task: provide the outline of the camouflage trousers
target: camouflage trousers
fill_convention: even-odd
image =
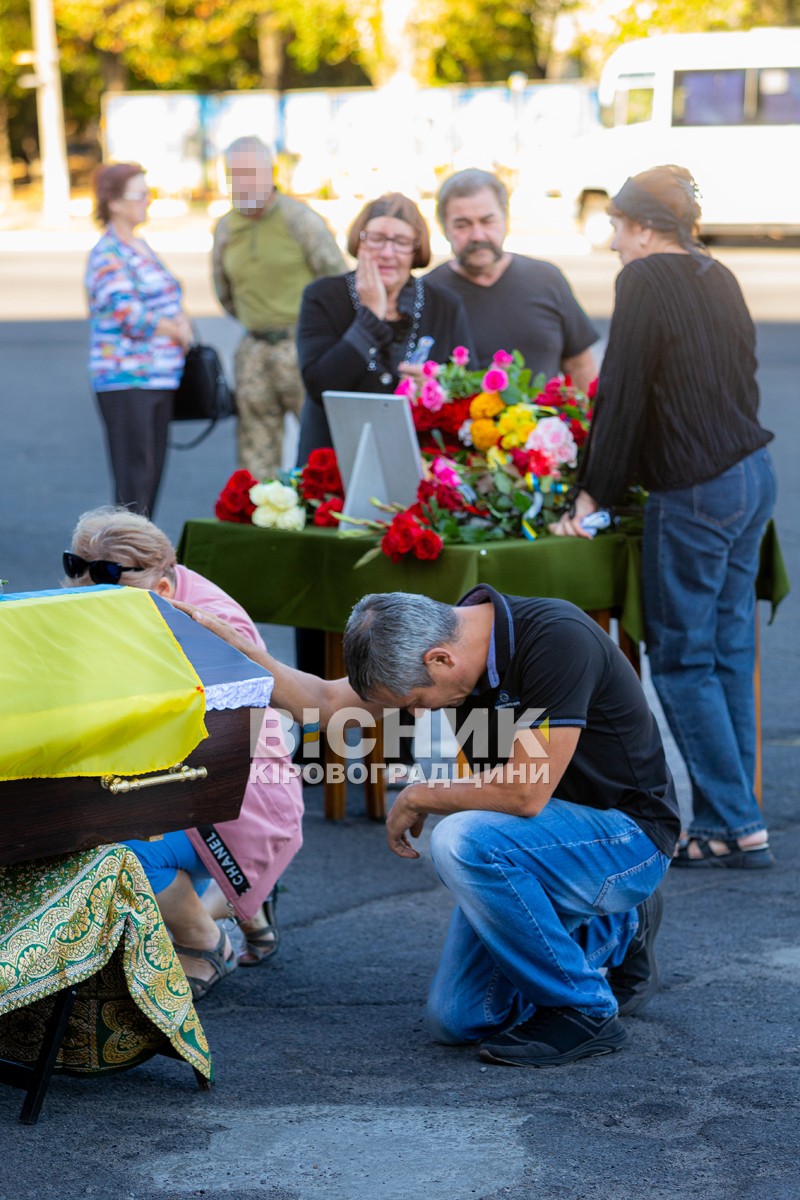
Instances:
[[[272,345],[247,333],[240,343],[235,353],[235,381],[238,416],[238,458],[240,467],[248,469],[260,481],[276,477],[281,465],[285,413],[291,412],[299,418],[304,398],[304,391],[297,364],[296,346],[292,337]]]

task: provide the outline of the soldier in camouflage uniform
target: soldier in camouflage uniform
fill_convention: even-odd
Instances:
[[[235,379],[238,413],[238,462],[260,480],[274,478],[281,466],[284,417],[288,411],[300,416],[304,393],[296,359],[295,326],[304,286],[318,277],[342,273],[347,268],[332,233],[322,218],[307,206],[278,192],[272,182],[272,151],[256,137],[238,138],[226,151],[226,163],[231,186],[232,210],[221,218],[214,231],[213,278],[220,304],[247,329],[235,355]]]

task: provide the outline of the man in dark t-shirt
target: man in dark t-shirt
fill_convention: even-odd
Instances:
[[[427,274],[425,282],[462,298],[469,319],[480,367],[487,367],[498,350],[519,350],[534,376],[542,372],[550,379],[560,373],[568,374],[584,392],[597,373],[596,363],[590,348],[599,337],[560,270],[550,263],[503,250],[508,227],[508,195],[502,182],[491,174],[474,168],[456,173],[441,186],[436,212],[455,257]]]
[[[505,596],[482,584],[452,607],[419,595],[400,593],[367,595],[354,607],[343,638],[348,679],[324,681],[291,669],[229,634],[224,635],[271,671],[275,680],[272,703],[302,721],[315,706],[323,729],[346,707],[351,720],[361,705],[365,725],[388,709],[448,709],[473,771],[468,778],[414,782],[399,794],[387,818],[387,843],[400,857],[419,858],[409,839],[419,837],[428,814],[443,816],[430,837],[433,864],[458,903],[428,999],[428,1025],[435,1039],[444,1043],[480,1042],[485,1061],[548,1067],[619,1049],[627,1034],[617,1014],[632,1015],[651,999],[657,987],[653,943],[661,915],[660,883],[680,832],[678,805],[657,727],[633,668],[599,625],[566,601]]]

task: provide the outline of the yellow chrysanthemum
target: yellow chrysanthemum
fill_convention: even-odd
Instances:
[[[486,454],[487,463],[494,469],[500,469],[509,463],[510,459],[510,455],[503,451],[499,446],[495,445],[488,450]]]
[[[502,412],[505,406],[498,393],[494,392],[480,392],[470,403],[470,416],[474,419],[490,419]]]
[[[471,428],[471,434],[473,445],[477,450],[486,450],[495,445],[499,439],[500,435],[496,425],[492,420],[486,419],[481,419],[473,421]]]
[[[501,444],[506,450],[523,446],[529,435],[536,426],[536,421],[530,409],[523,405],[515,405],[506,408],[499,418],[497,424],[501,440]]]

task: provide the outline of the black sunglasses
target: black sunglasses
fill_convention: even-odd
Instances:
[[[63,567],[68,577],[73,579],[78,578],[88,571],[91,579],[96,584],[119,584],[122,572],[140,572],[146,569],[142,567],[127,566],[114,562],[103,560],[88,561],[78,555],[71,552],[63,552]]]

